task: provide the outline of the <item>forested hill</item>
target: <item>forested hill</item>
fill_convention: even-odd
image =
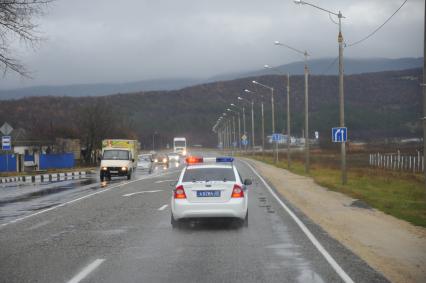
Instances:
[[[263,96],[265,106],[266,132],[270,133],[270,92],[264,89],[257,88],[250,82],[254,79],[275,88],[277,130],[285,131],[285,81],[283,76],[269,75],[198,85],[174,91],[145,92],[96,97],[34,97],[1,101],[0,106],[0,123],[7,121],[15,128],[26,129],[27,139],[52,139],[56,137],[80,138],[86,142],[97,144],[99,140],[105,137],[134,137],[139,139],[146,148],[151,148],[153,133],[157,142],[163,145],[170,143],[173,136],[187,136],[191,144],[215,145],[217,138],[211,129],[217,118],[232,103],[236,103],[238,95],[251,99],[242,89],[248,88],[258,92],[255,98],[255,129],[258,137],[260,132],[260,102]],[[420,136],[421,98],[422,90],[420,85],[422,72],[420,68],[410,70],[351,75],[345,76],[345,96],[346,120],[351,139],[376,139],[385,137]],[[318,76],[312,75],[310,79],[309,103],[310,107],[310,135],[319,130],[321,138],[329,138],[331,127],[338,125],[338,81],[336,76]],[[291,101],[293,133],[299,137],[302,133],[304,93],[303,76],[292,76],[291,81]],[[251,122],[247,114],[247,130],[250,131]]]

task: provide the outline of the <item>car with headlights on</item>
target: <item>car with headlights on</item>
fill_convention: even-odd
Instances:
[[[156,154],[154,157],[154,163],[161,164],[168,164],[169,160],[168,156],[165,154]]]
[[[187,219],[201,218],[207,220],[214,218],[236,219],[242,226],[248,226],[248,195],[247,188],[252,182],[249,178],[243,181],[236,167],[234,166],[232,157],[205,158],[201,157],[189,157],[185,159],[187,164],[181,173],[173,191],[171,201],[171,223],[174,228],[179,226],[181,222]]]
[[[180,155],[177,153],[175,153],[171,152],[173,153],[168,153],[167,155],[169,162],[179,162],[180,160]]]

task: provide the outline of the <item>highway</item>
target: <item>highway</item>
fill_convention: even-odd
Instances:
[[[0,198],[0,282],[254,282],[388,282],[383,277],[350,251],[331,238],[318,226],[309,220],[283,198],[273,193],[273,189],[246,163],[240,160],[235,163],[243,178],[253,178],[253,184],[249,189],[249,228],[241,227],[232,222],[191,222],[178,229],[172,229],[170,222],[170,211],[171,183],[176,179],[183,165],[157,168],[153,174],[138,172],[131,180],[115,179],[110,182],[100,183],[96,174],[90,175],[83,179],[62,181],[55,183],[17,187],[2,187]]]

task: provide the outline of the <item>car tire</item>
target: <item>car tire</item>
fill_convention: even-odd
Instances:
[[[103,174],[100,174],[100,181],[103,182],[104,182],[105,177],[104,176]]]
[[[246,217],[242,220],[241,221],[241,227],[248,227],[248,213],[247,211]]]
[[[180,222],[179,220],[175,220],[172,214],[171,215],[171,224],[173,229],[179,228],[180,226]]]
[[[127,176],[127,180],[130,180],[131,178],[131,176],[132,174],[130,170]]]

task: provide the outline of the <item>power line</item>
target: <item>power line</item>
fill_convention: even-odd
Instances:
[[[323,71],[318,74],[321,75],[326,75],[326,72],[327,74],[329,70],[334,66],[337,61],[339,57],[337,56]]]
[[[397,10],[382,24],[371,33],[362,39],[350,44],[345,44],[345,47],[351,47],[358,44],[363,42],[364,41],[368,39],[372,36],[377,32],[392,19],[395,14],[405,5],[408,0],[405,0]]]

